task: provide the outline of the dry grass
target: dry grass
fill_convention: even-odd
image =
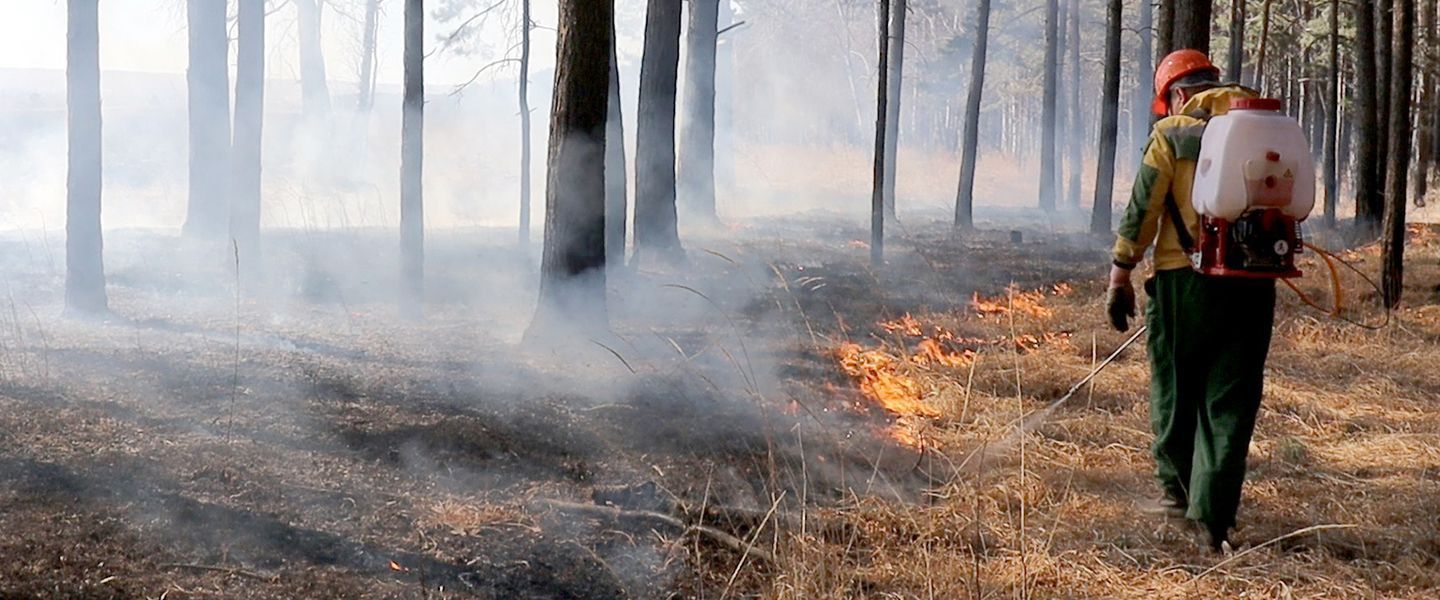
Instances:
[[[1204,555],[1187,527],[1138,517],[1132,503],[1153,493],[1146,398],[1148,371],[1143,347],[1132,348],[1033,434],[1015,440],[1015,421],[1058,397],[1126,337],[1106,330],[1092,338],[1102,314],[1100,283],[1076,282],[1073,294],[1020,295],[1028,308],[1005,313],[996,307],[1007,299],[984,299],[957,313],[920,315],[889,329],[903,334],[871,350],[912,366],[905,370],[937,417],[913,434],[950,473],[948,483],[931,490],[922,506],[861,499],[826,515],[854,525],[854,536],[839,540],[799,534],[784,541],[784,563],[768,593],[773,598],[860,597],[951,598],[1019,597],[1156,598],[1223,597],[1436,597],[1440,590],[1440,415],[1434,410],[1440,385],[1440,311],[1429,288],[1436,282],[1437,243],[1433,236],[1419,235],[1411,252],[1407,304],[1383,330],[1370,331],[1329,319],[1303,306],[1284,289],[1268,369],[1266,394],[1254,442],[1234,553],[1227,558]],[[918,364],[913,358],[916,338],[902,335],[934,328],[984,339],[1032,336],[1036,344],[993,344],[980,349],[978,358],[967,364]],[[1352,307],[1374,301],[1358,280],[1345,277]],[[1367,272],[1375,272],[1379,256],[1370,248],[1348,254]],[[1356,310],[1355,318],[1376,320],[1375,311]],[[1088,333],[1066,337],[1054,335],[1077,328]]]

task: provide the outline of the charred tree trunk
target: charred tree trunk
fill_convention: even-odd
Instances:
[[[402,116],[401,165],[401,196],[400,227],[402,266],[402,310],[417,316],[423,308],[424,268],[424,219],[422,185],[423,162],[424,62],[424,17],[422,0],[405,0],[404,15],[404,82]]]
[[[1257,56],[1256,60],[1253,87],[1258,90],[1264,92],[1266,88],[1265,76],[1267,53],[1269,41],[1271,8],[1273,0],[1265,0],[1262,5],[1261,30]]]
[[[99,51],[98,0],[67,0],[67,117],[68,151],[66,234],[66,277],[65,294],[66,310],[74,314],[99,315],[108,311],[103,262],[103,240],[101,224],[101,140],[102,132]]]
[[[896,213],[896,194],[901,111],[903,74],[906,36],[907,0],[891,0],[890,17],[890,35],[888,41],[888,74],[886,78],[888,89],[886,97],[886,125],[884,209],[886,218],[894,220]]]
[[[883,264],[883,256],[885,214],[884,210],[887,136],[888,96],[889,87],[888,80],[890,72],[888,63],[890,28],[890,0],[879,0],[877,20],[878,36],[878,57],[877,112],[875,124],[875,149],[873,159],[874,168],[873,173],[871,217],[871,243],[870,252],[872,268],[880,268]]]
[[[262,142],[265,68],[265,0],[238,0],[238,39],[231,177],[230,212],[230,231],[241,257],[254,267],[258,259],[261,207]]]
[[[1379,129],[1378,94],[1376,77],[1366,75],[1375,73],[1376,54],[1375,11],[1368,3],[1358,3],[1354,5],[1356,28],[1355,53],[1355,107],[1354,142],[1355,146],[1354,169],[1354,184],[1357,228],[1364,234],[1370,237],[1377,235],[1384,210],[1384,200],[1380,189],[1383,184]]]
[[[1208,54],[1210,50],[1210,26],[1212,10],[1212,0],[1174,0],[1174,37],[1173,41],[1175,49],[1188,48],[1195,49]]]
[[[623,266],[625,262],[628,202],[627,193],[627,166],[624,136],[623,111],[617,50],[613,30],[611,40],[605,147],[605,163],[606,263],[611,268]]]
[[[1043,82],[1042,109],[1041,173],[1039,196],[1039,204],[1042,209],[1052,212],[1055,208],[1056,194],[1056,125],[1058,77],[1056,71],[1058,63],[1059,8],[1057,0],[1046,0],[1045,37],[1045,56]]]
[[[1325,116],[1324,139],[1324,183],[1325,189],[1324,222],[1326,227],[1333,229],[1337,223],[1336,214],[1339,170],[1337,158],[1338,128],[1341,100],[1339,82],[1340,78],[1339,51],[1339,20],[1340,0],[1332,0],[1330,4],[1328,48],[1328,67],[1325,96],[1328,109]]]
[[[1391,73],[1394,48],[1392,44],[1393,9],[1392,0],[1373,0],[1376,12],[1375,29],[1375,59],[1376,99],[1378,146],[1382,162],[1389,159],[1389,113],[1392,106],[1391,96],[1392,90]],[[1383,194],[1386,180],[1382,170],[1376,185]]]
[[[380,0],[366,0],[364,27],[362,41],[362,53],[360,71],[359,94],[358,107],[362,113],[367,114],[372,110],[376,80],[375,62],[377,55],[378,14]]]
[[[1436,2],[1432,0],[1422,0],[1418,15],[1420,32],[1417,36],[1417,45],[1421,35],[1426,39],[1424,59],[1415,61],[1419,64],[1417,79],[1421,84],[1419,103],[1416,168],[1414,186],[1414,198],[1417,206],[1424,206],[1429,187],[1429,179],[1434,158],[1435,140],[1437,133],[1436,113],[1437,105],[1436,87],[1440,85],[1440,72],[1437,68],[1437,42],[1440,37]]]
[[[1120,55],[1123,7],[1122,0],[1107,0],[1107,29],[1104,62],[1104,77],[1101,107],[1102,111],[1096,177],[1096,184],[1091,217],[1090,232],[1102,235],[1111,231],[1114,169],[1119,104]]]
[[[1055,140],[1054,187],[1057,207],[1067,207],[1065,167],[1067,161],[1069,106],[1067,89],[1070,85],[1066,76],[1067,48],[1070,0],[1060,0],[1058,8],[1058,18],[1057,45],[1055,70],[1057,79],[1056,93]]]
[[[1415,38],[1415,0],[1394,0],[1392,14],[1393,27],[1390,77],[1392,88],[1390,93],[1388,167],[1386,181],[1386,209],[1382,247],[1382,284],[1386,308],[1393,308],[1399,305],[1403,290],[1403,260],[1406,231],[1406,194],[1408,190],[1407,179],[1410,163],[1411,139],[1411,98],[1413,90],[1413,54]]]
[[[687,44],[683,123],[680,134],[679,171],[681,204],[687,215],[703,223],[717,223],[715,180],[715,130],[716,66],[720,0],[691,0]]]
[[[521,0],[521,55],[519,61],[518,101],[520,118],[520,145],[519,220],[518,243],[521,248],[528,248],[531,234],[531,118],[528,95],[529,86],[530,36],[532,25],[530,13],[531,0]]]
[[[329,117],[331,109],[321,35],[323,4],[318,0],[294,0],[298,14],[299,48],[303,112],[306,119],[315,122],[320,122]]]
[[[606,302],[605,246],[606,212],[605,168],[606,128],[609,99],[613,26],[613,3],[581,0],[561,0],[559,7],[557,61],[550,125],[544,246],[536,314],[526,334],[527,341],[546,344],[573,342],[575,329],[583,333],[600,333],[608,329]]]
[[[1069,96],[1068,108],[1069,114],[1066,139],[1069,149],[1068,166],[1069,179],[1067,189],[1067,207],[1079,210],[1081,194],[1082,142],[1083,133],[1080,98],[1080,13],[1081,3],[1077,0],[1070,0],[1069,21],[1069,34],[1067,38],[1067,47],[1069,58],[1069,70],[1070,80],[1067,91]]]
[[[1247,0],[1231,0],[1229,39],[1226,76],[1232,81],[1243,81],[1243,74],[1246,9]]]
[[[1155,25],[1157,32],[1156,63],[1166,55],[1176,49],[1175,30],[1175,3],[1189,0],[1158,0],[1158,8]]]
[[[973,192],[977,157],[980,116],[984,87],[991,5],[991,0],[977,0],[975,37],[972,58],[969,88],[967,94],[964,122],[964,131],[961,154],[961,167],[958,186],[954,227],[958,229],[969,229],[973,227]]]
[[[230,122],[227,15],[225,3],[212,0],[188,0],[187,7],[189,65],[187,72],[189,127],[189,175],[187,215],[183,229],[184,235],[202,238],[219,238],[226,233],[229,208],[227,204],[230,138]]]
[[[1152,84],[1154,71],[1153,62],[1154,55],[1153,44],[1154,33],[1153,16],[1153,8],[1150,0],[1141,0],[1137,30],[1140,40],[1136,62],[1136,88],[1131,110],[1131,121],[1132,159],[1137,161],[1148,140],[1151,120],[1151,101],[1153,94]]]
[[[648,0],[637,116],[636,186],[634,233],[636,243],[634,260],[653,257],[665,262],[676,262],[683,259],[684,252],[679,239],[676,210],[675,134],[676,95],[681,23],[681,0]]]

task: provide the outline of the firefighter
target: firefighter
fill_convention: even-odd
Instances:
[[[1117,330],[1126,331],[1136,311],[1132,272],[1153,245],[1152,272],[1143,284],[1149,300],[1145,311],[1151,372],[1150,417],[1155,439],[1152,448],[1160,494],[1157,500],[1140,503],[1141,512],[1185,519],[1201,525],[1209,548],[1220,551],[1236,521],[1248,450],[1262,396],[1264,364],[1268,354],[1274,317],[1275,289],[1274,280],[1203,276],[1192,269],[1187,250],[1198,237],[1198,218],[1191,204],[1191,188],[1207,119],[1227,112],[1231,99],[1257,97],[1254,91],[1237,84],[1221,84],[1219,71],[1202,52],[1188,49],[1170,53],[1157,67],[1152,110],[1161,118],[1153,127],[1115,242],[1107,299],[1108,319]]]

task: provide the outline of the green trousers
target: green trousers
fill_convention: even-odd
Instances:
[[[1151,299],[1146,308],[1149,353],[1152,373],[1150,415],[1155,440],[1152,448],[1159,484],[1169,493],[1188,502],[1187,518],[1204,523],[1213,531],[1224,531],[1235,525],[1250,442],[1262,396],[1264,367],[1271,339],[1276,295],[1274,281],[1207,277],[1188,269],[1161,271],[1144,286]]]

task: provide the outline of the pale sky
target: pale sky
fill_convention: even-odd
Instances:
[[[184,0],[100,0],[101,65],[103,70],[184,73],[187,61]],[[0,0],[0,68],[65,69],[66,0]],[[480,67],[500,58],[513,39],[515,19],[497,14],[498,19],[484,30],[485,48],[470,57],[449,53],[430,57],[426,64],[426,82],[439,85],[465,82]],[[326,9],[324,38],[328,78],[340,81],[356,81],[360,26]],[[270,79],[294,79],[297,75],[294,39],[295,8],[286,5],[267,20],[267,54]],[[400,84],[402,74],[402,12],[400,0],[382,0],[383,14],[379,35],[379,83]],[[554,57],[555,3],[537,1],[532,8],[535,23],[532,73],[552,68]],[[438,45],[438,37],[450,31],[432,22],[427,23],[426,40],[427,52]],[[491,72],[488,77],[511,78],[515,70]],[[359,5],[358,0],[331,0],[342,5]],[[427,0],[427,14],[442,0]]]

